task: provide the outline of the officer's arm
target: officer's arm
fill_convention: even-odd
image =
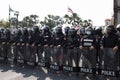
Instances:
[[[80,44],[79,48],[82,49],[83,49],[83,43],[82,45],[83,41],[83,38],[80,39]]]
[[[104,39],[105,41],[105,36],[104,34],[100,41],[100,47],[102,51],[104,47],[103,43],[104,44],[105,43]]]

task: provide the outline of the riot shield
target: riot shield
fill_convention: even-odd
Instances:
[[[4,60],[4,55],[2,51],[2,45],[0,43],[0,62]]]
[[[16,49],[16,45],[12,45],[12,43],[10,46],[10,43],[7,47],[8,50],[7,54],[8,53],[7,57],[8,59],[8,63],[13,63],[16,59],[17,61]]]
[[[24,64],[25,54],[25,47],[26,49],[25,45],[17,45],[16,48],[17,60],[18,63],[20,64]]]
[[[51,64],[51,60],[50,56],[51,58],[50,47],[48,46],[45,47],[44,45],[43,57],[44,56],[43,62],[45,62],[45,65],[48,70],[49,67],[50,62]]]
[[[37,48],[37,52],[38,62],[37,60],[38,64],[37,65],[41,67],[45,67],[46,65],[45,64],[45,60],[44,55],[43,46],[38,46]]]
[[[85,73],[90,74],[96,74],[96,61],[97,63],[96,59],[97,61],[96,56],[96,49],[90,50],[90,47],[84,47],[81,51],[80,49],[81,54],[79,66],[81,68],[79,69],[81,73],[84,73],[87,74]]]
[[[4,54],[3,49],[3,45],[0,45],[0,62],[4,61]]]
[[[0,47],[0,61],[2,62],[7,60],[7,51],[6,51],[7,49],[7,45],[5,44],[1,44]]]
[[[66,56],[63,56],[67,59],[65,60],[64,58],[65,62],[63,65],[63,71],[67,72],[65,71],[70,72],[77,72],[78,70],[79,57],[80,55],[78,51],[79,51],[79,49],[74,47],[75,48],[68,48],[66,49],[68,50],[64,51],[68,53],[64,53],[62,54]]]
[[[51,48],[51,56],[52,56],[50,60],[51,60],[50,65],[50,69],[52,70],[56,70],[57,71],[62,70],[62,66],[63,58],[63,48],[61,47],[57,48],[59,47],[53,46],[55,47]]]
[[[30,66],[35,66],[36,64],[36,59],[37,47],[36,46],[28,45],[30,46],[26,46],[26,64]]]
[[[101,54],[100,60],[100,64],[101,66],[99,68],[99,74],[102,75],[108,76],[115,77],[119,76],[119,71],[118,73],[119,67],[119,54],[120,52],[118,51],[114,51],[113,48],[104,48],[104,49],[100,51],[100,56]]]

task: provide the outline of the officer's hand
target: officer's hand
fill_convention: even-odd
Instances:
[[[29,45],[29,43],[27,43],[26,46],[27,48]]]
[[[104,48],[105,47],[101,46],[100,49],[103,50]]]
[[[54,45],[50,45],[51,49],[53,46]]]
[[[23,46],[26,44],[22,43],[22,47]]]
[[[33,47],[35,47],[35,44],[30,45]]]
[[[14,46],[15,44],[16,43],[11,44]]]
[[[82,51],[83,47],[83,46],[79,46],[79,47]]]
[[[8,45],[11,43],[7,42],[7,46]]]
[[[94,50],[94,46],[91,46],[90,48],[90,52],[92,50]]]
[[[62,45],[58,45],[57,48],[60,48],[61,46]]]
[[[7,43],[6,42],[2,42],[3,45]]]
[[[20,44],[21,43],[17,43],[18,47]]]
[[[47,43],[45,46],[44,44],[44,47],[48,47]]]
[[[42,45],[38,44],[39,47]]]
[[[114,50],[115,52],[118,50],[118,46],[116,46],[113,48],[113,52]]]

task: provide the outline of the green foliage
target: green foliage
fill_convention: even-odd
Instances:
[[[21,26],[24,27],[32,27],[38,23],[38,16],[36,15],[28,15],[30,16],[25,16],[21,22],[20,23]]]
[[[0,27],[8,28],[9,26],[9,22],[8,21],[0,20]]]
[[[51,28],[55,27],[56,26],[61,25],[65,22],[63,20],[60,16],[56,15],[57,16],[53,15],[50,15],[50,14],[46,16],[43,21],[40,21],[40,23],[42,26],[46,25],[50,27]]]
[[[35,25],[39,23],[42,25],[40,26],[48,25],[51,29],[56,26],[66,24],[68,24],[72,26],[78,26],[82,25],[83,26],[88,26],[91,22],[92,24],[92,20],[91,19],[85,20],[84,20],[76,13],[72,13],[71,15],[66,14],[62,17],[61,17],[57,15],[48,14],[48,15],[44,17],[44,20],[39,22],[39,16],[35,15],[32,14],[24,17],[22,21],[19,21],[19,26],[22,27],[33,27]],[[10,25],[9,21],[0,20],[0,27],[9,27],[9,23]],[[12,26],[16,26],[16,17],[15,19],[14,17],[10,19],[11,23]]]

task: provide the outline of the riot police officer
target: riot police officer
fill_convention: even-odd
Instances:
[[[67,25],[64,29],[64,40],[65,42],[63,46],[63,65],[66,65],[67,59],[67,43],[66,45],[68,36],[68,32],[70,29],[69,25],[68,27]]]
[[[2,32],[1,34],[1,28],[0,31],[0,53],[1,51],[0,56],[0,60],[4,60],[4,57],[1,50],[2,48],[1,42],[2,42],[1,36]]]
[[[26,49],[27,63],[27,65],[34,66],[36,66],[36,59],[37,47],[39,43],[39,41],[40,35],[39,37],[40,34],[38,26],[34,26],[33,29],[33,31],[29,30],[29,34],[28,41]]]
[[[104,64],[104,68],[107,69],[113,69],[111,70],[115,69],[116,65],[115,58],[116,53],[118,49],[118,36],[116,35],[116,31],[114,27],[115,26],[109,25],[108,24],[106,31],[108,32],[104,35],[103,36],[101,42],[101,50],[104,51],[103,54]]]
[[[10,52],[10,48],[11,38],[10,39],[11,34],[9,29],[4,29],[4,30],[1,36],[3,37],[1,38],[2,40],[1,53],[2,54],[3,54],[5,61],[7,61],[8,53]]]
[[[77,34],[77,31],[73,28],[68,31],[67,45],[67,52],[68,62],[68,66],[78,66],[78,61],[80,54],[78,56],[78,49],[80,42],[80,38]],[[73,65],[73,59],[75,63],[75,65]]]
[[[34,43],[33,36],[33,31],[34,30],[30,29],[28,31],[28,40],[26,44],[26,57],[25,61],[27,65],[33,65],[34,65],[34,61],[33,63],[32,60],[31,61],[33,51],[32,44]],[[30,64],[30,63],[31,63],[32,64]]]
[[[17,59],[18,64],[19,63],[23,63],[21,64],[26,63],[26,44],[28,41],[28,32],[27,28],[24,27],[22,30],[22,34],[20,38],[20,40],[21,44],[19,45],[17,49],[17,53],[18,54],[17,57],[18,55]]]
[[[116,27],[118,37],[118,41],[117,46],[118,44],[118,49],[116,57],[117,61],[116,60],[117,64],[117,68],[119,71],[120,67],[120,25],[119,23]]]
[[[17,62],[18,56],[19,52],[18,54],[20,48],[19,48],[22,41],[22,31],[19,29],[15,29],[12,35],[12,46],[11,46],[13,51],[11,55],[12,56],[13,55],[15,65]],[[21,53],[20,52],[20,54],[21,54]],[[12,58],[11,57],[11,59],[12,59]]]
[[[55,57],[54,55],[54,62],[58,63],[56,64],[59,65],[61,66],[62,65],[63,53],[63,46],[65,41],[64,40],[64,34],[62,32],[62,28],[58,26],[55,28],[55,34],[53,36],[53,41],[54,53]]]
[[[16,40],[16,57],[18,64],[19,62],[22,63],[20,62],[24,63],[24,58],[23,57],[24,51],[22,45],[23,40],[22,37],[22,30],[21,29],[17,29]]]
[[[96,60],[97,65],[96,63],[97,69],[100,65],[101,68],[101,64],[103,60],[102,58],[102,54],[100,54],[100,42],[103,35],[102,30],[102,26],[96,26],[94,30],[94,35],[96,38],[96,42],[95,46],[96,50],[96,56],[97,62]]]
[[[52,37],[49,26],[45,26],[47,25],[43,26],[42,33],[43,41],[42,42],[44,54],[44,60],[43,60],[47,65],[50,64],[51,61],[50,56],[51,56],[50,49],[51,44],[52,40]],[[48,66],[47,67],[48,69]]]
[[[85,67],[92,68],[90,67],[94,68],[95,68],[96,63],[95,65],[96,61],[96,57],[95,54],[96,56],[95,47],[95,37],[93,35],[93,28],[89,26],[85,28],[85,34],[87,34],[83,36],[81,40],[80,48],[82,53],[81,57],[83,62],[82,63],[82,67]]]
[[[37,53],[38,59],[38,66],[40,61],[41,63],[43,50],[43,44],[42,46],[43,42],[43,39],[41,31],[38,26],[34,26],[33,31],[33,44],[31,44],[35,46],[33,46],[34,50],[34,54],[33,52],[35,62],[36,60],[36,55],[35,57],[36,53]],[[36,51],[37,51],[37,52],[36,52]]]

